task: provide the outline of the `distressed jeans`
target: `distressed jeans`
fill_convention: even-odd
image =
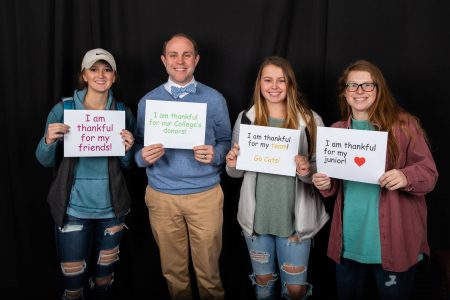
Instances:
[[[308,263],[311,244],[311,238],[300,242],[290,237],[280,237],[272,235],[260,234],[249,236],[243,232],[245,238],[251,261],[253,272],[250,278],[255,286],[256,299],[276,299],[275,290],[275,284],[280,274],[281,281],[281,297],[289,299],[286,285],[306,285],[308,288],[307,294],[304,299],[312,293],[312,286],[307,283],[307,277]],[[256,275],[266,275],[271,273],[274,279],[268,282],[267,285],[261,285],[256,283]],[[302,270],[298,272],[289,272],[285,270],[285,266],[302,267]]]
[[[380,300],[403,300],[410,299],[415,277],[416,266],[411,267],[408,271],[402,272],[394,272],[383,270],[381,264],[365,264],[341,257],[341,263],[336,265],[336,280],[339,300],[362,299],[368,298],[364,294],[367,290],[368,282],[371,278],[375,279],[377,289]]]
[[[107,294],[109,287],[113,280],[113,277],[108,285],[102,286],[95,285],[93,280],[89,280],[90,276],[97,278],[104,278],[113,275],[115,263],[119,258],[119,246],[124,226],[125,216],[119,218],[97,219],[82,219],[67,215],[66,216],[62,227],[55,226],[55,232],[57,251],[59,262],[61,266],[62,277],[63,299],[83,299],[84,291],[88,283],[95,293],[102,294]],[[95,261],[95,266],[90,268],[90,261],[92,257]],[[74,295],[79,294],[79,296],[74,297]]]

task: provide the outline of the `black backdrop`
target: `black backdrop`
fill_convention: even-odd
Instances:
[[[433,253],[450,249],[450,209],[448,188],[449,168],[445,148],[448,132],[446,122],[450,99],[450,59],[450,3],[446,0],[277,0],[180,1],[110,0],[0,0],[0,23],[1,100],[2,170],[0,213],[0,279],[0,294],[6,292],[12,295],[6,299],[20,299],[25,296],[40,295],[45,299],[56,298],[56,276],[58,268],[55,257],[52,223],[45,200],[52,172],[39,165],[33,152],[43,133],[46,115],[61,96],[72,95],[82,57],[87,50],[97,47],[107,48],[115,55],[121,80],[115,91],[136,112],[138,100],[148,91],[168,78],[159,58],[163,40],[176,32],[184,32],[193,36],[199,43],[201,59],[196,72],[196,79],[221,91],[227,100],[232,124],[240,111],[248,106],[258,65],[265,56],[277,54],[288,58],[295,69],[300,87],[311,107],[319,113],[328,126],[338,118],[335,89],[338,75],[347,64],[362,57],[376,63],[382,69],[399,103],[420,118],[429,135],[440,176],[436,189],[428,195],[429,221],[429,239]],[[132,211],[127,222],[129,229],[125,234],[114,288],[117,299],[138,299],[139,294],[148,295],[147,299],[163,299],[167,297],[165,283],[161,276],[157,250],[150,232],[143,196],[146,180],[143,170],[134,169],[126,173],[133,199]],[[254,295],[247,275],[250,271],[249,261],[236,219],[237,200],[240,181],[223,175],[223,187],[225,194],[223,251],[221,261],[223,282],[229,299],[249,299]],[[316,238],[310,266],[311,281],[315,286],[315,299],[334,299],[333,264],[325,255],[329,223]],[[416,290],[427,296],[433,295],[435,286],[430,283],[436,274],[426,261],[418,275]],[[327,209],[332,211],[332,200],[327,200]]]

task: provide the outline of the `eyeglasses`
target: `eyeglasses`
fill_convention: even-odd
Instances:
[[[375,83],[370,83],[370,82],[358,84],[356,83],[350,82],[345,85],[347,91],[351,92],[355,92],[357,91],[360,86],[364,92],[370,92],[374,90],[374,88],[378,85]]]

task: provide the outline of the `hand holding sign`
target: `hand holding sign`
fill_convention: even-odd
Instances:
[[[386,172],[381,176],[380,181],[380,186],[386,188],[390,190],[394,190],[406,187],[407,183],[407,179],[404,173],[399,170],[395,169],[393,169]]]
[[[239,146],[238,144],[234,144],[233,146],[226,156],[226,163],[228,167],[234,168],[236,167],[237,159],[239,152]]]
[[[301,176],[305,176],[309,174],[310,170],[310,166],[308,158],[304,156],[298,155],[297,154],[295,158],[296,168],[296,172]]]
[[[162,144],[154,144],[152,145],[146,146],[142,148],[141,153],[142,159],[150,165],[153,164],[160,158],[165,154],[165,151]]]
[[[68,133],[70,128],[68,125],[61,123],[52,123],[48,125],[48,126],[45,138],[45,143],[48,144],[53,144],[55,141],[63,138],[64,134]]]
[[[134,138],[131,132],[125,129],[123,129],[120,133],[121,136],[123,140],[123,142],[125,146],[125,152],[127,152],[130,150],[134,143]]]
[[[207,164],[211,163],[214,159],[214,150],[213,146],[209,145],[201,145],[193,147],[194,154],[194,158],[198,161],[202,163]]]
[[[327,190],[331,188],[331,178],[325,174],[323,173],[314,173],[312,177],[312,181],[315,187],[320,190]]]

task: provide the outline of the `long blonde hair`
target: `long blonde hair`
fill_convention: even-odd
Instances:
[[[286,59],[278,56],[270,56],[263,61],[259,69],[256,80],[252,99],[255,107],[255,125],[267,126],[269,123],[269,111],[265,100],[261,92],[261,78],[263,69],[268,65],[272,65],[281,68],[285,77],[287,90],[286,97],[287,108],[285,121],[282,127],[285,128],[298,129],[299,120],[298,113],[305,120],[308,131],[309,150],[309,154],[315,153],[316,135],[316,123],[312,112],[304,100],[302,95],[298,90],[295,74],[291,65]]]

